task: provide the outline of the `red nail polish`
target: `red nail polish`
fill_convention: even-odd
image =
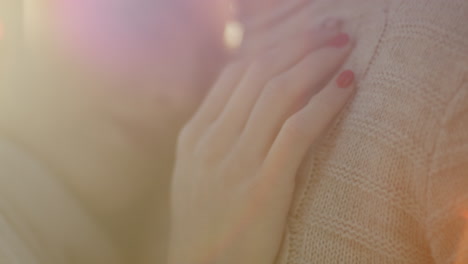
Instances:
[[[348,34],[344,33],[341,33],[338,35],[329,42],[328,45],[334,47],[340,48],[345,46],[350,42],[350,38]]]
[[[347,88],[354,82],[355,78],[353,71],[349,70],[345,70],[347,71],[342,72],[337,79],[336,83],[339,88]]]

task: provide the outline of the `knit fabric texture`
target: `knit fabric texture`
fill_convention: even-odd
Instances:
[[[359,78],[357,94],[337,122],[324,137],[323,141],[312,149],[300,172],[294,205],[291,211],[282,250],[278,258],[278,264],[342,263],[463,264],[468,263],[468,112],[468,0],[348,0],[315,0],[301,11],[298,26],[310,23],[310,17],[318,19],[329,16],[345,17],[347,30],[357,38],[356,48],[346,67],[357,71]]]

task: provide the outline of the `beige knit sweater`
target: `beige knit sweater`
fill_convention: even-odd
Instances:
[[[348,30],[357,36],[358,43],[347,67],[357,71],[359,78],[359,89],[356,97],[323,140],[310,154],[299,175],[296,196],[287,228],[287,233],[278,260],[279,264],[347,263],[352,264],[378,263],[431,264],[468,264],[468,218],[463,217],[464,210],[468,208],[468,0],[316,0],[303,9],[297,20],[298,30],[327,16],[332,15],[346,17]],[[14,146],[2,141],[1,166],[9,166],[16,174],[0,175],[0,264],[63,263],[106,263],[112,256],[105,240],[76,202],[63,192],[62,187],[50,179],[34,160],[15,165],[15,156],[26,156]],[[90,230],[70,243],[70,230]],[[37,238],[50,235],[51,244],[45,244]],[[21,222],[16,219],[28,219],[33,222]],[[81,256],[86,250],[91,256]],[[48,232],[53,229],[61,232]]]
[[[357,70],[360,77],[358,93],[338,122],[325,137],[324,141],[310,153],[299,176],[295,203],[292,209],[283,248],[278,264],[349,263],[462,264],[468,264],[468,217],[463,218],[464,210],[468,210],[468,0],[316,0],[303,10],[297,26],[310,24],[311,17],[318,19],[331,15],[346,17],[349,31],[357,35],[358,43],[347,67]]]

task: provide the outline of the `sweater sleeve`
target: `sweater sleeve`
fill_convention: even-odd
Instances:
[[[425,225],[427,238],[430,246],[431,252],[436,264],[468,264],[468,81],[465,81],[452,99],[446,110],[445,117],[442,121],[441,127],[432,157],[426,194],[427,202],[426,206],[427,214]]]

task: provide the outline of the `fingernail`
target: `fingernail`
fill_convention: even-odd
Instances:
[[[348,88],[353,83],[355,79],[355,75],[353,71],[349,70],[345,70],[347,71],[342,72],[337,79],[336,83],[339,88]]]
[[[338,35],[329,42],[328,45],[332,47],[340,48],[345,46],[350,42],[350,38],[348,34],[345,33],[341,33]]]
[[[334,18],[326,18],[321,24],[321,28],[327,30],[331,30],[339,28],[343,23],[343,21],[342,19]]]

